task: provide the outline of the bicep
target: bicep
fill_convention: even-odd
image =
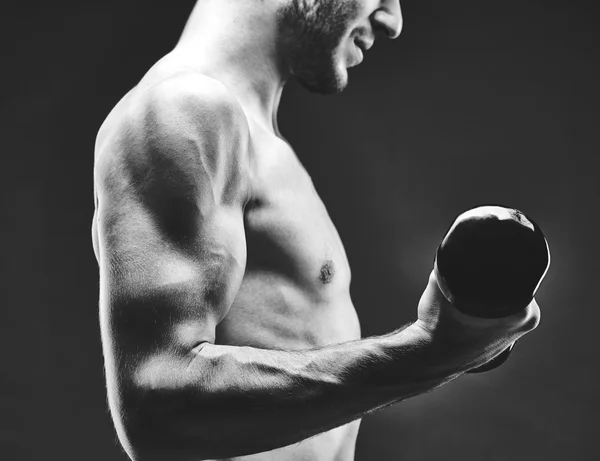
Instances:
[[[168,216],[160,216],[137,204],[126,207],[114,206],[108,200],[99,206],[98,220],[101,278],[101,321],[106,337],[118,355],[127,358],[127,367],[136,365],[148,355],[165,351],[184,355],[200,342],[213,342],[216,325],[224,318],[240,286],[245,264],[245,242],[241,219],[226,211],[217,212],[205,222],[193,224],[197,229],[193,246],[182,244],[161,228],[171,226]],[[177,220],[187,219],[178,215]]]
[[[203,342],[215,342],[215,328],[227,313],[242,280],[245,262],[245,245],[241,215],[226,210],[218,211],[199,226],[197,251],[180,245],[161,230],[161,220],[166,219],[138,203],[122,204],[129,201],[126,197],[112,198],[107,195],[99,200],[97,221],[100,262],[100,321],[108,401],[116,428],[122,443],[131,450],[144,413],[154,405],[147,400],[148,390],[155,388],[178,388],[177,378],[194,357],[193,348]]]

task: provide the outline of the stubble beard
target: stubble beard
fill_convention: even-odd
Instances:
[[[340,62],[339,48],[346,35],[348,25],[357,17],[358,7],[355,1],[343,0],[292,0],[278,11],[278,22],[279,34],[282,39],[281,49],[285,63],[290,72],[302,86],[312,92],[323,94],[338,94],[346,88],[348,81],[346,69],[339,69],[346,63]]]

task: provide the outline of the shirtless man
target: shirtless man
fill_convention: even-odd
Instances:
[[[94,250],[100,267],[100,317],[109,405],[119,438],[130,458],[136,461],[244,460],[249,461],[352,461],[360,419],[367,413],[433,389],[490,360],[538,324],[540,313],[535,301],[522,313],[498,320],[483,320],[462,314],[443,298],[432,274],[417,308],[417,321],[388,335],[363,339],[350,295],[350,270],[342,243],[305,169],[278,131],[276,114],[284,82],[292,76],[312,92],[338,93],[347,85],[349,66],[358,65],[378,34],[396,39],[403,24],[398,0],[199,0],[175,49],[154,65],[136,86],[116,105],[99,130],[96,147],[95,170],[96,211],[93,223]]]

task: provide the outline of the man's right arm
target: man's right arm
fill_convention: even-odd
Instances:
[[[509,327],[489,321],[471,323],[447,304],[431,278],[422,300],[428,306],[415,324],[389,335],[303,351],[271,350],[215,345],[215,328],[227,313],[242,281],[246,257],[242,211],[250,195],[248,181],[248,130],[242,110],[220,85],[200,77],[183,76],[152,91],[128,121],[109,135],[99,149],[95,177],[98,194],[99,259],[101,278],[101,325],[109,402],[118,435],[127,452],[135,460],[189,460],[225,458],[266,451],[285,446],[352,421],[369,412],[432,389],[485,362],[532,326],[524,318],[512,319]],[[476,342],[466,340],[475,331],[484,331]],[[447,314],[435,315],[443,307]]]

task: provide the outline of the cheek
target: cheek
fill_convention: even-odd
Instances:
[[[367,15],[362,1],[356,0],[323,0],[316,12],[315,10],[314,22],[325,35],[332,36],[336,36],[338,39],[343,36],[347,37],[363,16]]]

